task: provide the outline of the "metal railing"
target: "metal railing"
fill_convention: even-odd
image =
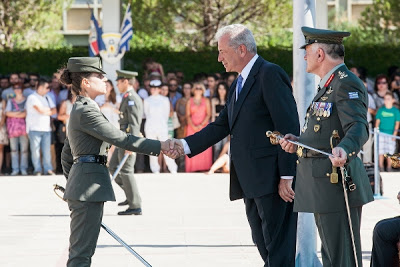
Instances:
[[[400,136],[391,135],[386,133],[380,132],[378,128],[374,128],[374,130],[369,132],[374,135],[374,196],[378,198],[381,197],[380,188],[380,180],[379,159],[379,135],[382,135],[394,138],[398,140],[400,140]]]

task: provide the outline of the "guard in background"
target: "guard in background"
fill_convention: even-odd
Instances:
[[[119,122],[121,130],[135,136],[141,137],[140,128],[143,115],[143,103],[141,98],[135,91],[133,87],[135,81],[135,77],[138,73],[124,70],[117,70],[117,86],[122,96],[119,111],[120,109],[120,118]],[[111,174],[113,174],[124,157],[125,153],[129,153],[130,155],[114,180],[124,191],[126,196],[126,200],[118,204],[120,206],[128,205],[128,209],[124,211],[118,212],[118,215],[142,215],[141,203],[141,199],[136,181],[134,177],[134,167],[136,159],[136,153],[132,152],[116,147],[110,161],[109,167]]]
[[[314,213],[315,220],[321,240],[321,250],[323,266],[336,267],[352,267],[356,266],[342,183],[343,176],[338,172],[339,167],[345,167],[349,176],[346,180],[349,189],[348,194],[351,218],[354,235],[358,266],[362,266],[362,259],[360,233],[360,226],[362,206],[367,203],[373,201],[373,197],[369,180],[362,162],[357,155],[368,138],[367,106],[368,98],[367,92],[361,80],[348,70],[344,63],[345,50],[342,42],[343,38],[349,36],[350,32],[341,32],[302,27],[306,42],[301,48],[306,49],[307,72],[317,74],[321,79],[317,93],[307,111],[305,122],[299,137],[289,134],[285,138],[331,153],[335,156],[328,158],[321,154],[289,143],[283,140],[279,142],[285,151],[292,153],[297,152],[299,158],[297,167],[294,203],[294,211]]]

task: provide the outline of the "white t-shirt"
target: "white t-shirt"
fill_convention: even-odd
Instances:
[[[167,132],[168,126],[168,121],[170,110],[170,103],[168,98],[164,96],[160,95],[152,95],[144,100],[144,113],[146,117],[145,131],[155,129],[165,129]]]
[[[25,109],[27,113],[26,118],[26,128],[27,132],[32,131],[38,131],[49,132],[51,131],[50,120],[50,115],[44,115],[38,112],[34,107],[35,105],[40,107],[44,107],[55,108],[55,105],[51,97],[41,96],[36,92],[32,94],[27,98]]]

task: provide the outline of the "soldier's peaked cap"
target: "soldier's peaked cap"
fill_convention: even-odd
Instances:
[[[348,32],[336,31],[306,27],[302,27],[301,29],[305,38],[305,44],[299,48],[304,50],[306,46],[315,43],[337,44],[342,44],[343,40],[344,37],[348,37],[352,33]]]
[[[72,57],[68,59],[67,68],[70,73],[71,72],[90,72],[97,73],[106,74],[102,69],[101,59],[98,57]]]
[[[124,70],[116,70],[117,75],[117,79],[115,80],[124,79],[131,79],[139,75],[138,74],[137,72],[136,72]]]

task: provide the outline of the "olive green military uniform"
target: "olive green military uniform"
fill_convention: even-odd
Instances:
[[[90,266],[92,257],[95,250],[103,214],[103,205],[105,201],[116,201],[110,179],[110,174],[104,162],[83,162],[82,158],[105,158],[107,147],[111,144],[132,151],[152,155],[159,155],[161,142],[129,135],[117,129],[104,117],[96,103],[88,97],[78,96],[71,111],[68,129],[68,137],[65,141],[62,153],[62,163],[64,174],[68,180],[66,186],[64,197],[68,202],[71,213],[71,227],[69,257],[67,266]],[[69,58],[67,69],[71,72],[91,72],[102,73],[99,58],[87,58]]]
[[[338,146],[346,150],[348,160],[345,166],[356,187],[354,191],[348,191],[349,202],[359,265],[362,264],[361,255],[360,226],[361,206],[373,200],[372,192],[366,172],[362,162],[357,156],[361,148],[368,138],[367,107],[368,96],[362,81],[346,68],[345,64],[339,64],[326,74],[321,81],[318,92],[308,109],[304,125],[301,132],[299,142],[330,153],[332,149],[330,141],[332,135],[335,130],[339,138],[332,139],[333,146]],[[338,173],[338,181],[334,181],[334,175],[331,182],[332,165],[329,158],[320,154],[300,148],[298,152],[299,157],[296,177],[294,211],[314,213],[322,244],[321,252],[324,266],[355,266],[349,227],[340,172],[340,168],[335,168]],[[302,29],[307,41],[307,31]],[[314,40],[324,41],[318,40],[319,36],[314,36]]]
[[[143,103],[141,98],[135,91],[134,89],[130,89],[123,94],[119,109],[120,111],[120,120],[119,118],[120,129],[135,136],[142,136],[140,129],[143,113]],[[137,209],[141,208],[141,199],[136,181],[134,177],[134,167],[136,158],[136,154],[132,153],[128,158],[115,179],[115,182],[124,190],[129,207],[128,209]],[[119,164],[122,160],[125,154],[125,150],[122,148],[116,148],[111,158],[109,167],[112,174],[115,172]],[[118,79],[123,78],[129,79],[134,77],[136,73],[125,71],[117,71]]]

